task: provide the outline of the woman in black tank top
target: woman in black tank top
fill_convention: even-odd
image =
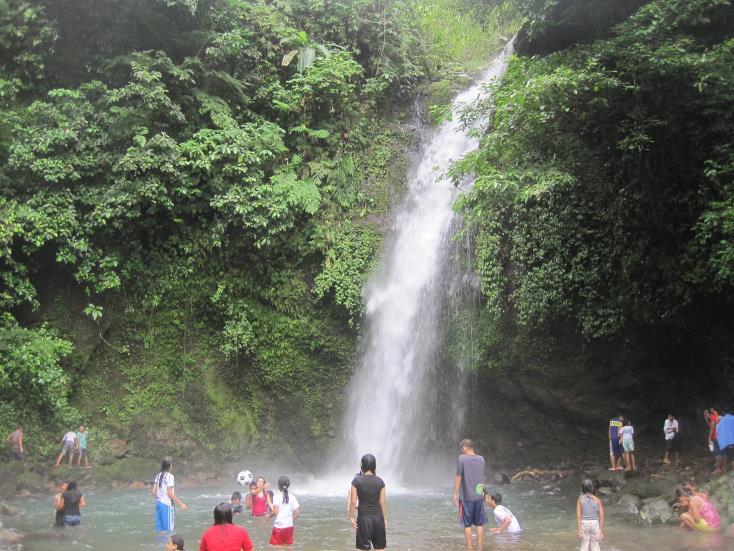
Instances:
[[[376,459],[372,454],[366,454],[361,461],[361,475],[354,478],[351,487],[348,516],[352,525],[356,530],[356,548],[362,550],[374,549],[379,550],[386,548],[386,503],[385,484],[383,480],[375,474],[376,470]],[[353,519],[355,508],[357,512],[357,519]]]

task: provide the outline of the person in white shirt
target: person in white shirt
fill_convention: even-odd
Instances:
[[[57,458],[55,463],[55,467],[59,467],[61,462],[66,454],[68,457],[68,463],[71,467],[77,437],[75,431],[68,431],[64,436],[62,440],[62,450]]]
[[[497,526],[496,528],[490,528],[490,534],[500,534],[504,533],[517,534],[522,531],[518,520],[510,510],[501,504],[502,500],[501,494],[497,493],[493,494],[489,494],[485,492],[485,504],[493,510]]]
[[[670,453],[675,451],[676,455],[676,463],[678,459],[677,441],[679,432],[679,424],[672,414],[669,414],[664,424],[664,428],[663,428],[665,437],[666,447],[664,454],[663,463],[667,464],[671,463],[670,458]]]
[[[151,495],[156,499],[155,520],[155,524],[156,530],[160,533],[170,533],[174,531],[175,521],[175,517],[173,504],[174,502],[180,506],[183,511],[189,510],[187,505],[180,500],[175,494],[175,481],[173,473],[172,475],[173,462],[172,458],[167,456],[162,460],[161,469],[155,478],[151,487]]]
[[[300,515],[300,505],[295,495],[289,493],[290,479],[286,476],[281,476],[278,480],[278,487],[279,491],[271,500],[268,494],[269,505],[271,509],[270,518],[274,518],[272,531],[269,543],[275,546],[292,545],[294,536],[294,522]]]

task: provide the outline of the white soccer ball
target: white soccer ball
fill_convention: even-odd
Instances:
[[[247,470],[243,470],[238,473],[236,477],[238,483],[243,486],[249,485],[252,481],[254,477],[251,471]]]

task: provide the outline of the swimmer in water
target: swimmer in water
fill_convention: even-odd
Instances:
[[[232,494],[230,503],[232,508],[233,515],[235,514],[242,513],[243,510],[241,502],[243,497],[239,491],[236,491]]]
[[[184,551],[184,540],[181,536],[177,535],[171,535],[168,540],[166,547],[166,551]]]
[[[498,527],[489,529],[491,534],[500,534],[504,533],[517,534],[523,532],[517,519],[509,509],[502,505],[502,496],[498,493],[490,494],[485,491],[485,497],[484,501],[486,505],[493,509],[494,514]]]

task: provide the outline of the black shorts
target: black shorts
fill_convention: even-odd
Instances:
[[[676,451],[677,447],[677,442],[678,438],[674,436],[674,438],[666,440],[666,450],[670,452],[675,451]]]
[[[381,516],[358,516],[357,520],[356,543],[356,548],[361,550],[382,549],[386,549],[386,534],[384,518]]]

